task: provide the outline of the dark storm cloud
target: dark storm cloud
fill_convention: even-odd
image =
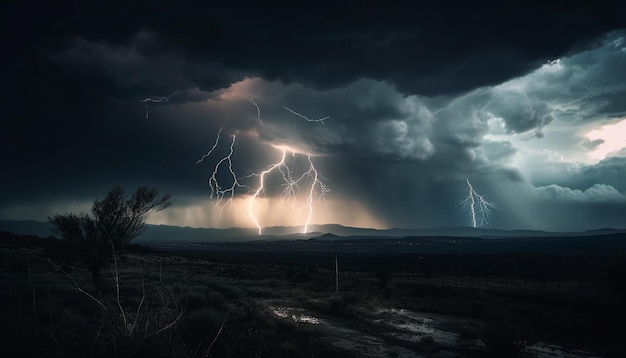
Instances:
[[[538,187],[537,191],[540,196],[557,201],[563,201],[567,202],[574,201],[589,203],[587,202],[626,202],[626,196],[622,194],[612,186],[604,184],[596,184],[584,190],[573,189],[566,187],[562,187],[555,184],[552,184],[547,186]]]
[[[407,163],[411,165],[423,165],[422,170],[432,176],[444,176],[460,172],[471,173],[475,171],[484,171],[488,168],[497,169],[496,163],[504,160],[514,154],[515,150],[507,141],[485,141],[484,137],[488,131],[487,119],[482,109],[492,96],[488,91],[482,90],[442,103],[424,97],[404,95],[388,83],[369,80],[360,80],[348,86],[327,91],[314,91],[298,86],[275,86],[274,94],[277,101],[293,106],[303,113],[315,113],[314,118],[332,114],[324,124],[302,122],[279,106],[273,111],[269,111],[267,103],[262,111],[267,121],[257,129],[266,142],[291,144],[295,141],[310,147],[309,152],[324,156],[328,155],[345,157],[351,160],[371,161],[373,165],[391,165],[395,163]]]
[[[482,124],[483,132],[477,132],[475,138],[481,138],[485,131],[484,126],[491,120],[501,121],[500,131],[507,134],[530,133],[539,138],[544,137],[543,129],[557,119],[563,122],[579,123],[596,121],[600,117],[618,117],[625,114],[622,109],[623,96],[626,86],[623,80],[626,76],[626,55],[624,44],[624,32],[614,32],[603,37],[597,42],[599,46],[566,57],[545,63],[525,76],[514,78],[495,86],[471,92],[463,97],[467,105],[459,111],[455,111],[456,117],[473,113],[467,123]]]
[[[589,102],[600,103],[600,107],[599,111],[606,114],[607,116],[616,117],[624,116],[626,113],[626,102],[622,99],[626,98],[626,90],[619,90],[601,94],[593,98],[589,98]]]
[[[433,154],[433,146],[429,139],[433,116],[420,98],[413,96],[404,96],[388,84],[367,80],[360,80],[342,89],[318,93],[302,93],[302,91],[294,91],[284,96],[283,100],[296,103],[303,102],[304,109],[312,108],[317,104],[322,104],[327,111],[333,115],[326,123],[325,128],[317,126],[318,130],[313,132],[317,136],[309,138],[316,141],[311,144],[319,147],[320,151],[334,151],[334,148],[341,148],[357,155],[377,160],[404,161],[424,160]],[[307,99],[310,103],[306,104]]]
[[[615,157],[582,168],[573,164],[553,165],[541,151],[535,170],[548,173],[539,181],[525,167],[512,165],[517,159],[530,157],[526,147],[512,139],[553,141],[555,154],[561,147],[548,130],[564,123],[593,123],[607,118],[623,116],[626,69],[623,32],[606,33],[620,27],[624,5],[617,1],[510,2],[484,1],[461,4],[443,1],[414,7],[395,2],[269,4],[232,2],[194,6],[182,4],[112,2],[82,3],[17,2],[1,5],[7,48],[2,142],[6,172],[1,193],[3,203],[39,207],[65,200],[90,201],[114,185],[153,185],[186,203],[196,203],[208,197],[206,181],[237,135],[233,167],[241,176],[264,169],[280,156],[271,145],[287,145],[312,155],[336,198],[360,201],[391,226],[469,225],[458,204],[466,195],[464,178],[469,177],[479,191],[499,205],[495,218],[501,227],[548,227],[529,218],[528,207],[539,215],[548,213],[536,202],[551,202],[561,210],[574,203],[585,214],[591,201],[597,210],[620,207],[619,195],[625,195],[623,160]],[[589,150],[602,140],[585,141],[572,131],[562,136],[569,146],[575,139]],[[194,163],[212,147],[219,129],[223,128],[215,154],[199,164]],[[324,123],[305,121],[289,109],[314,119],[330,116]],[[567,226],[565,213],[554,226]],[[301,157],[293,160],[302,168],[308,163]],[[267,196],[280,196],[279,184]],[[228,173],[220,172],[220,179],[228,180]],[[157,103],[159,98],[168,96],[168,102]],[[557,171],[567,165],[566,176]]]
[[[485,110],[493,115],[504,119],[507,131],[514,133],[525,132],[534,129],[540,130],[554,120],[547,103],[541,101],[537,99],[530,98],[524,93],[513,91],[503,91],[498,93],[494,99],[486,106]]]
[[[32,52],[75,56],[66,63],[77,65],[80,56],[98,56],[102,61],[115,62],[103,74],[95,63],[81,69],[114,79],[117,92],[139,90],[170,91],[191,83],[203,90],[223,88],[246,75],[299,83],[318,88],[337,87],[365,77],[392,82],[403,92],[427,95],[466,91],[480,86],[496,84],[531,70],[538,64],[560,56],[603,33],[621,25],[620,12],[624,5],[617,1],[558,2],[554,3],[484,1],[465,3],[442,1],[408,7],[405,2],[344,2],[284,4],[279,5],[255,2],[226,2],[211,4],[112,2],[102,3],[36,3],[22,2],[5,6],[5,26],[14,31],[26,23],[31,33],[20,45]],[[170,84],[158,86],[156,76]],[[176,74],[171,68],[181,69]]]
[[[621,193],[626,194],[626,181],[623,180],[626,176],[626,157],[625,149],[623,148],[612,156],[601,160],[596,163],[583,165],[573,162],[565,162],[561,160],[550,160],[546,163],[537,158],[534,163],[542,173],[535,175],[531,178],[531,182],[538,187],[546,187],[552,184],[572,190],[584,191],[598,184],[611,186]],[[596,146],[602,144],[594,140]],[[590,143],[590,147],[595,146]]]
[[[518,182],[522,180],[517,171],[504,167],[517,150],[509,142],[485,140],[484,136],[488,133],[487,117],[481,114],[481,109],[491,98],[489,91],[483,90],[452,100],[441,101],[415,96],[404,95],[387,83],[370,80],[361,80],[346,87],[325,91],[315,91],[298,86],[274,86],[274,93],[281,103],[297,104],[297,108],[304,113],[319,111],[332,116],[322,124],[308,124],[291,119],[279,126],[276,118],[285,117],[285,113],[265,111],[265,124],[258,127],[265,141],[274,143],[297,137],[317,155],[314,159],[333,191],[332,196],[357,199],[368,206],[376,215],[392,226],[415,225],[422,226],[443,225],[446,220],[465,221],[465,217],[456,217],[460,209],[457,203],[464,198],[464,178],[470,176],[486,186],[491,182]],[[260,158],[264,164],[269,160]]]
[[[511,158],[517,151],[510,142],[502,141],[486,141],[482,146],[484,151],[484,155],[487,157],[490,162],[508,162]]]
[[[580,171],[579,175],[575,176],[575,180],[579,182],[579,186],[590,186],[594,183],[601,183],[613,186],[615,188],[621,192],[626,194],[626,156],[622,156],[620,157],[612,157],[605,159],[594,165],[584,166]]]

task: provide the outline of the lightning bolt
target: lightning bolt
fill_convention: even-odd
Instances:
[[[155,98],[149,97],[139,101],[144,104],[146,112],[146,119],[150,118],[149,117],[148,107],[148,103],[161,103],[168,102],[172,96],[176,95],[177,94],[181,91],[177,91],[172,93],[168,96],[160,97],[153,97]]]
[[[259,184],[248,202],[248,215],[257,228],[260,236],[262,233],[262,227],[254,214],[254,205],[256,200],[265,190],[265,177],[274,171],[279,171],[282,175],[284,189],[283,190],[283,199],[288,198],[293,198],[294,200],[299,186],[308,177],[310,181],[306,203],[308,210],[306,221],[304,225],[302,233],[307,233],[313,216],[313,203],[315,198],[323,199],[324,195],[331,190],[325,183],[321,181],[320,176],[309,154],[307,158],[309,169],[296,179],[293,178],[291,169],[286,163],[286,156],[288,152],[293,156],[301,154],[286,146],[275,147],[281,154],[280,160],[268,166],[265,170],[252,176],[259,176]]]
[[[309,169],[304,175],[308,176],[312,178],[312,182],[310,188],[309,194],[307,198],[308,213],[307,220],[304,226],[303,233],[306,234],[312,218],[313,212],[313,200],[316,192],[314,187],[319,186],[319,197],[323,198],[325,194],[329,192],[330,188],[326,186],[323,182],[319,180],[319,176],[320,176],[311,159],[310,154],[307,158],[309,165]]]
[[[258,186],[249,200],[248,205],[248,214],[250,218],[258,229],[259,235],[262,235],[262,228],[253,212],[254,204],[257,198],[261,192],[265,190],[265,176],[273,171],[277,168],[279,168],[284,165],[285,161],[286,153],[286,149],[282,147],[282,153],[280,161],[271,165],[265,170],[258,174],[259,178],[260,177]]]
[[[214,144],[209,151],[205,154],[197,161],[196,160],[196,164],[200,164],[203,160],[212,154],[212,153],[217,147],[219,143],[219,139],[221,135],[224,125],[222,125],[219,130]]]
[[[226,200],[220,207],[220,212],[227,206],[231,204],[238,188],[251,188],[241,183],[253,177],[258,177],[258,182],[249,199],[247,208],[250,220],[258,230],[258,234],[262,236],[263,228],[254,212],[256,200],[266,192],[266,177],[275,171],[281,174],[283,187],[281,200],[291,199],[295,201],[301,186],[308,185],[306,204],[307,214],[302,233],[307,233],[313,217],[313,203],[316,198],[322,200],[325,194],[330,192],[330,188],[322,181],[322,177],[313,163],[312,156],[307,154],[308,170],[297,177],[286,162],[288,152],[294,157],[302,153],[289,147],[272,145],[280,155],[280,160],[268,165],[264,171],[243,176],[238,176],[233,167],[233,159],[236,140],[236,135],[232,135],[228,153],[219,159],[213,168],[212,173],[208,180],[208,184],[211,190],[210,199],[216,199],[216,205]],[[212,155],[220,145],[220,140],[224,126],[222,125],[210,150],[195,162],[199,164]],[[318,119],[311,119],[287,107],[281,106],[287,111],[309,122],[319,122],[324,123],[328,116]],[[265,124],[261,117],[261,108],[252,96],[246,99],[256,107],[259,124]],[[223,184],[224,179],[218,180],[218,174],[225,169],[221,169],[227,167],[228,185]]]
[[[471,215],[473,227],[475,228],[479,225],[483,226],[487,224],[492,209],[496,207],[495,203],[490,202],[483,197],[475,191],[473,187],[468,178],[466,178],[466,182],[468,190],[468,195],[461,203],[464,209],[469,209]]]
[[[249,96],[248,99],[249,103],[250,102],[256,107],[257,111],[257,118],[261,124],[265,124],[264,123],[261,117],[261,111],[259,106],[253,97]]]
[[[219,160],[215,166],[211,176],[208,180],[209,187],[211,188],[211,198],[216,198],[219,204],[225,196],[229,196],[226,204],[230,204],[234,198],[236,188],[246,188],[246,186],[241,184],[240,180],[244,178],[238,178],[233,169],[232,157],[234,153],[234,147],[236,139],[236,135],[231,135],[231,143],[228,154]],[[232,183],[231,186],[222,188],[217,178],[220,167],[226,162],[228,169],[228,171],[232,179]],[[214,147],[216,147],[219,139],[219,135],[218,138]],[[213,147],[209,153],[213,151]]]
[[[317,119],[311,119],[293,110],[288,107],[284,106],[281,107],[283,108],[295,115],[299,117],[304,119],[309,122],[318,122],[325,123],[324,121],[329,118],[331,117],[327,116]]]
[[[308,122],[320,122],[324,124],[326,120],[330,118],[329,116],[325,116],[317,119],[312,119],[286,106],[281,106],[282,108],[299,117],[307,121]],[[258,120],[261,124],[265,124],[264,123],[261,117],[261,110],[255,98],[251,96],[248,96],[247,99],[250,102],[256,107],[257,113],[257,118]]]

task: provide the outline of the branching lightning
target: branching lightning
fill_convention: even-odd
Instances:
[[[468,195],[461,203],[464,209],[469,209],[471,216],[473,226],[475,229],[478,225],[482,226],[487,224],[492,209],[496,207],[495,203],[490,202],[483,197],[475,191],[473,187],[468,178],[466,180],[468,191]]]
[[[257,188],[249,200],[248,205],[248,214],[250,218],[254,223],[257,228],[260,236],[262,233],[262,228],[257,219],[255,215],[253,210],[256,199],[265,189],[265,179],[266,175],[279,168],[285,164],[286,150],[285,148],[282,148],[282,153],[280,161],[271,165],[265,170],[258,174],[259,178],[259,184]]]
[[[307,220],[303,229],[303,233],[308,233],[308,228],[311,222],[313,211],[313,202],[315,194],[316,194],[315,187],[319,185],[319,194],[321,199],[324,195],[330,191],[330,188],[326,186],[323,182],[319,180],[319,176],[318,172],[313,163],[310,154],[307,158],[309,163],[309,169],[301,178],[301,180],[304,176],[308,176],[312,178],[312,182],[307,200],[308,212]]]
[[[255,214],[254,210],[257,199],[265,193],[267,189],[266,178],[274,172],[280,173],[282,178],[282,199],[291,199],[295,201],[301,186],[307,185],[307,198],[304,208],[308,211],[302,232],[307,233],[313,217],[313,203],[315,199],[323,199],[324,195],[330,191],[329,187],[324,183],[313,162],[311,155],[307,154],[308,169],[297,177],[286,161],[288,152],[294,157],[305,154],[284,145],[272,145],[280,154],[280,160],[269,165],[263,171],[242,176],[237,175],[233,166],[233,156],[235,151],[236,135],[231,135],[231,141],[228,153],[219,159],[213,168],[212,173],[208,180],[208,184],[211,190],[211,199],[215,199],[217,205],[226,200],[220,208],[220,212],[226,206],[232,203],[238,188],[250,189],[252,187],[241,183],[252,178],[258,178],[258,182],[252,191],[247,203],[247,209],[250,220],[258,230],[260,236],[263,231],[263,227]],[[224,127],[223,125],[218,132],[215,142],[208,152],[195,163],[199,164],[212,155],[220,145],[220,140]],[[309,122],[319,122],[324,123],[328,116],[318,119],[311,119],[287,107],[281,106],[287,111]],[[254,105],[257,111],[257,118],[260,124],[264,124],[261,115],[261,108],[253,97],[247,97],[248,101]],[[227,169],[228,185],[223,184],[224,178],[218,178],[219,173]]]
[[[161,97],[153,97],[155,98],[149,97],[139,101],[144,104],[146,113],[146,119],[150,118],[149,117],[148,107],[148,103],[161,103],[168,102],[172,96],[176,95],[176,94],[180,93],[180,91],[176,91],[167,96]]]
[[[236,187],[245,188],[246,186],[241,184],[239,180],[240,180],[235,173],[233,167],[232,159],[236,137],[236,135],[231,135],[232,139],[228,154],[219,160],[215,166],[212,174],[208,180],[208,184],[211,189],[211,199],[216,198],[218,202],[221,202],[225,196],[228,196],[227,204],[233,201]],[[226,162],[228,169],[228,171],[232,179],[232,184],[228,187],[224,187],[220,186],[217,176],[220,168]],[[208,153],[209,155],[213,149]]]
[[[301,175],[298,179],[294,179],[291,173],[291,170],[286,163],[286,156],[288,152],[294,156],[299,153],[286,146],[275,147],[282,153],[279,161],[267,167],[268,168],[260,173],[251,175],[259,177],[259,184],[248,203],[248,214],[258,230],[260,236],[262,233],[262,228],[254,214],[254,206],[256,199],[266,189],[265,180],[266,176],[277,169],[282,175],[284,189],[283,190],[283,198],[295,198],[299,186],[306,178],[310,178],[310,182],[306,201],[307,217],[302,233],[307,233],[313,216],[313,203],[316,197],[321,199],[331,190],[328,186],[320,180],[320,176],[312,160],[310,155],[306,155],[309,166],[308,170]]]

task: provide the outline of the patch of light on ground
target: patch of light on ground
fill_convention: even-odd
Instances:
[[[302,312],[298,312],[298,310],[291,307],[279,307],[269,306],[270,310],[278,317],[283,318],[289,318],[298,323],[319,324],[320,320],[317,318],[310,315],[304,314]]]

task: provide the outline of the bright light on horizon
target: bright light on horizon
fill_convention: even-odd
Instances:
[[[217,228],[221,229],[238,228],[258,229],[250,219],[248,213],[251,194],[245,194],[234,198],[230,205],[221,212],[215,205],[207,204],[205,198],[201,197],[182,205],[171,206],[166,210],[152,214],[147,219],[147,223],[158,225],[186,226],[200,228]],[[313,210],[310,225],[338,224],[343,226],[382,229],[390,227],[367,207],[360,202],[348,199],[330,196],[323,202],[316,200],[312,201]],[[287,226],[300,227],[300,233],[310,211],[304,197],[295,202],[278,197],[257,197],[253,209],[258,220],[263,223],[264,227]],[[308,196],[308,192],[302,192],[302,196]]]
[[[592,141],[600,140],[604,141],[593,150],[586,153],[591,158],[597,160],[601,160],[616,153],[622,149],[626,148],[626,119],[622,119],[621,121],[614,123],[598,127],[586,133],[585,137]]]

